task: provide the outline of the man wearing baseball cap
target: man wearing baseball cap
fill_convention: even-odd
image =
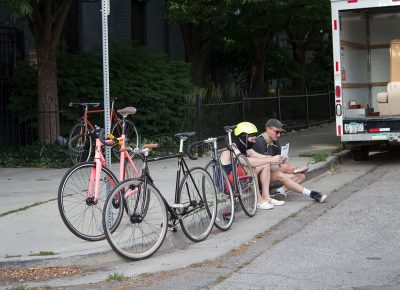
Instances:
[[[296,167],[289,165],[288,160],[286,159],[277,166],[271,166],[271,184],[279,183],[284,184],[274,192],[276,193],[270,195],[272,199],[285,200],[287,196],[285,192],[288,189],[303,194],[312,198],[318,202],[323,202],[327,196],[315,191],[310,190],[300,185],[300,184],[305,178],[305,173],[295,173]],[[284,132],[283,125],[278,119],[269,119],[265,125],[265,132],[258,137],[252,149],[258,153],[265,155],[273,156],[281,154],[281,147],[278,140],[282,132]]]

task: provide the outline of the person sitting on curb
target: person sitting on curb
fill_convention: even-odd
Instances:
[[[276,166],[271,166],[271,176],[270,180],[272,184],[278,183],[283,184],[271,197],[275,199],[284,200],[286,199],[286,189],[303,194],[312,198],[318,202],[322,202],[326,199],[327,195],[324,195],[319,192],[310,190],[300,185],[300,184],[305,178],[305,174],[301,173],[293,173],[296,167],[289,165],[287,158],[285,158],[284,162]],[[253,147],[251,149],[258,153],[269,156],[280,156],[281,152],[281,148],[279,144],[278,139],[283,129],[283,125],[278,119],[269,119],[265,125],[265,132],[258,137],[257,138]]]
[[[283,158],[279,155],[272,157],[263,156],[252,151],[248,151],[254,144],[256,138],[256,134],[258,131],[255,125],[249,122],[240,122],[234,130],[234,138],[232,146],[236,154],[242,153],[247,157],[260,182],[262,185],[262,192],[258,191],[257,202],[257,208],[262,209],[271,209],[275,206],[279,206],[284,204],[284,201],[280,201],[270,198],[269,193],[269,189],[271,169],[270,164],[272,162],[279,162]],[[221,162],[229,178],[232,179],[232,168],[229,151],[227,149],[221,153]],[[255,157],[253,155],[259,155],[261,156]]]

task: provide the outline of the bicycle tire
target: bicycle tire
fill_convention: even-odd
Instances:
[[[254,171],[253,171],[249,161],[242,153],[236,155],[234,159],[235,168],[240,169],[244,175],[239,175],[237,172],[236,181],[236,185],[238,189],[239,195],[239,202],[242,208],[246,215],[252,217],[256,214],[257,206],[257,181],[254,175]]]
[[[117,184],[118,180],[108,168],[102,167],[101,178],[98,201],[94,204],[88,197],[88,192],[91,172],[96,168],[95,162],[87,162],[77,164],[67,171],[63,177],[59,186],[58,195],[58,206],[61,217],[64,223],[71,232],[76,236],[84,240],[91,241],[96,241],[104,239],[105,237],[102,225],[102,212],[107,195],[107,191],[111,191],[112,186]],[[94,194],[94,185],[93,187],[93,196]]]
[[[208,172],[212,177],[215,184],[217,197],[217,212],[215,221],[215,225],[219,230],[224,231],[230,229],[234,220],[234,199],[232,187],[228,177],[224,169],[220,167],[220,163],[213,160],[211,160],[205,167]]]
[[[184,207],[182,217],[178,220],[184,233],[189,239],[195,242],[199,242],[205,240],[210,233],[214,225],[217,207],[216,204],[216,193],[215,186],[210,175],[204,168],[198,167],[192,168],[186,173],[181,182],[178,193],[178,202]]]
[[[148,182],[147,186],[146,193],[142,181],[138,179],[134,178],[120,183],[116,186],[104,205],[103,216],[103,227],[107,240],[112,248],[118,255],[131,260],[141,260],[149,257],[155,253],[163,243],[166,235],[168,223],[168,217],[167,212],[163,198],[156,187]],[[124,196],[118,206],[124,209],[123,213],[117,222],[118,226],[113,229],[109,225],[115,223],[113,218],[117,209],[115,203],[117,196]],[[126,196],[125,195],[128,189],[139,189],[136,193]]]
[[[126,144],[124,144],[128,147],[135,148],[139,147],[140,139],[140,138],[139,134],[135,125],[131,120],[127,119],[125,121],[125,128]],[[120,137],[122,134],[122,120],[118,118],[118,121],[113,124],[111,131],[112,134],[116,137]],[[119,151],[119,147],[113,147],[112,151],[116,158],[119,160],[120,156]],[[129,154],[133,157],[133,152]]]
[[[68,143],[68,153],[71,161],[74,165],[80,162],[87,162],[92,154],[93,148],[93,144],[91,136],[86,134],[85,124],[81,122],[74,125],[70,132]]]

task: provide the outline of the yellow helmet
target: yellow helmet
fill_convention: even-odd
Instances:
[[[250,134],[254,134],[258,132],[258,131],[255,125],[249,122],[242,122],[238,124],[234,130],[234,135],[237,136],[238,136],[243,133]]]

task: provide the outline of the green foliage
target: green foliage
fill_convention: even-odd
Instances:
[[[172,134],[180,130],[194,130],[194,118],[195,114],[191,114],[195,96],[189,75],[189,66],[183,62],[168,60],[165,56],[153,54],[142,48],[135,48],[129,43],[123,44],[119,43],[110,46],[110,95],[118,97],[116,104],[117,109],[126,106],[134,106],[139,110],[133,117],[141,135],[148,136],[167,133]],[[58,58],[58,74],[59,96],[60,105],[62,106],[70,102],[89,101],[103,102],[103,82],[102,59],[101,51],[96,51],[92,53],[64,54]],[[12,79],[13,92],[10,100],[12,112],[22,121],[36,119],[36,104],[37,100],[36,85],[36,68],[19,63]],[[76,110],[62,107],[63,112],[62,119],[62,131],[64,136],[68,135],[69,130],[78,119],[81,114]],[[103,121],[99,121],[100,126]]]
[[[105,280],[110,281],[122,281],[127,279],[127,277],[123,274],[121,273],[115,272],[113,273],[108,275],[107,279]]]
[[[0,153],[0,167],[45,167],[62,168],[67,167],[71,164],[67,152],[67,147],[58,145],[50,144],[43,144],[37,143],[29,146],[14,148],[1,148]]]

